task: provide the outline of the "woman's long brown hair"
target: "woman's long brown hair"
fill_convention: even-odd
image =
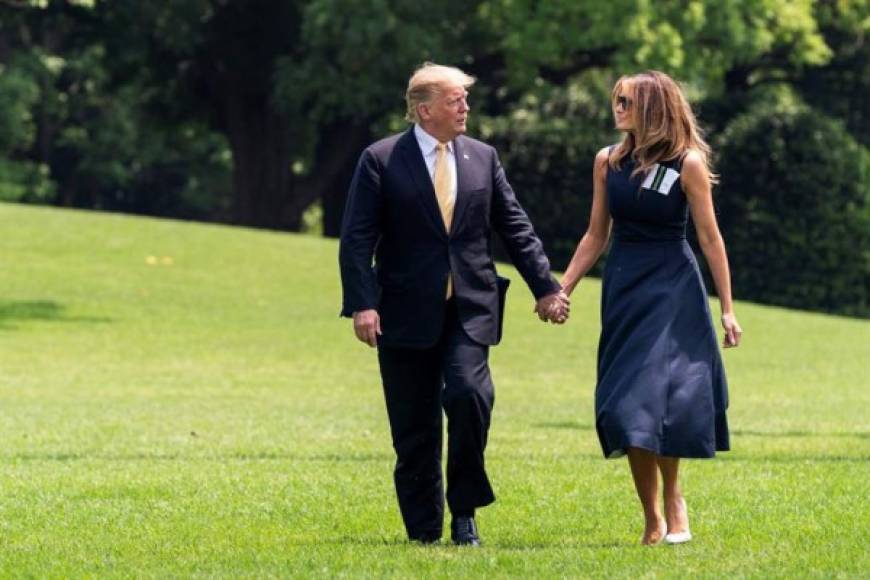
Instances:
[[[614,110],[618,96],[623,95],[632,99],[628,112],[632,119],[634,127],[631,132],[626,132],[622,142],[611,151],[608,160],[610,167],[618,170],[628,155],[637,163],[630,176],[644,175],[657,163],[681,158],[690,150],[696,151],[702,158],[711,182],[716,184],[718,177],[712,172],[710,161],[711,149],[704,139],[691,108],[678,84],[666,74],[658,71],[648,71],[634,75],[621,77],[614,86],[611,97]]]

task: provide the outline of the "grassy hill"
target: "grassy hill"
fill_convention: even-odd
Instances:
[[[625,461],[603,461],[594,432],[593,395],[600,284],[586,280],[574,295],[571,321],[562,328],[542,324],[532,315],[533,298],[510,266],[499,270],[513,279],[504,341],[490,356],[497,393],[487,460],[499,501],[479,514],[486,547],[480,551],[406,545],[392,487],[393,454],[374,352],[355,340],[348,321],[338,317],[340,298],[335,240],[188,223],[0,204],[0,574],[4,576],[439,576],[747,576],[751,577],[862,576],[870,569],[867,482],[870,478],[870,322],[738,303],[737,313],[746,333],[742,347],[724,353],[731,391],[732,451],[712,461],[688,461],[683,474],[695,541],[680,547],[638,547],[642,522]]]

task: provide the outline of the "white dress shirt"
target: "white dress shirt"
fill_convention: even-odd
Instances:
[[[430,176],[434,183],[434,167],[437,155],[437,146],[439,142],[436,138],[427,133],[419,124],[415,124],[414,131],[417,142],[420,148]],[[457,181],[456,160],[454,152],[454,147],[452,141],[447,144],[447,150],[446,154],[448,163],[451,171],[451,196],[454,203],[455,203],[457,192]]]

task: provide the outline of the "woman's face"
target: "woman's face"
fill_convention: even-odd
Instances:
[[[613,103],[613,111],[615,126],[616,129],[622,131],[631,131],[634,127],[632,112],[632,107],[634,106],[633,93],[629,84],[623,82],[618,88],[617,95]]]

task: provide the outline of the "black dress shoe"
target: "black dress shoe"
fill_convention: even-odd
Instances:
[[[471,546],[477,547],[481,544],[474,518],[472,517],[455,517],[451,523],[451,539],[456,545]]]

